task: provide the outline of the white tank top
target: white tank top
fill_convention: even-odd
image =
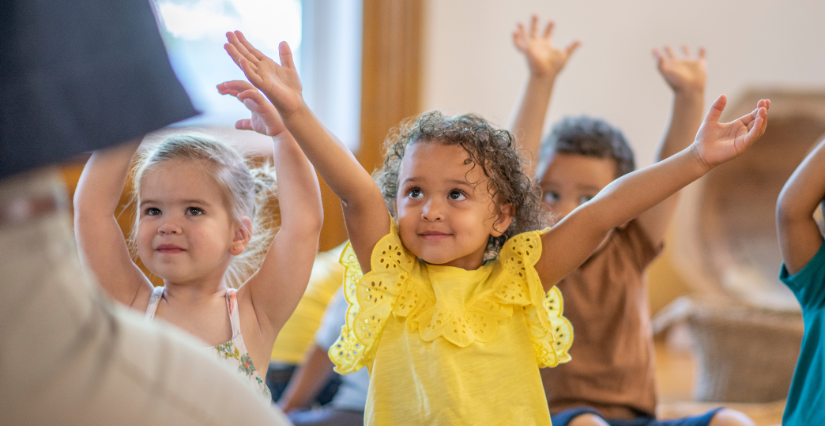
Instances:
[[[221,359],[237,368],[237,373],[261,390],[264,396],[271,402],[271,396],[270,392],[250,358],[241,333],[237,299],[237,289],[228,289],[226,295],[226,304],[232,330],[232,338],[228,342],[208,348],[210,352],[214,353]],[[154,287],[145,316],[147,321],[152,321],[166,287]]]

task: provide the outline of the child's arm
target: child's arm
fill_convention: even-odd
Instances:
[[[670,47],[666,45],[664,54],[654,49],[658,70],[674,92],[674,98],[670,122],[664,138],[659,147],[656,161],[662,161],[689,146],[701,124],[704,105],[704,93],[706,77],[705,56],[705,49],[700,47],[697,58],[692,59],[687,46],[683,47],[684,58],[677,57]],[[639,216],[638,222],[652,243],[657,246],[663,242],[669,224],[678,203],[678,194],[668,198]]]
[[[541,37],[537,31],[538,17],[534,15],[531,20],[529,34],[520,22],[517,30],[513,32],[513,42],[516,48],[526,56],[530,73],[529,78],[517,104],[515,116],[509,127],[515,138],[518,147],[525,151],[525,155],[529,161],[526,172],[529,176],[533,176],[538,159],[538,152],[541,140],[544,123],[556,78],[562,70],[570,57],[580,44],[577,40],[570,43],[563,49],[555,48],[552,43],[552,31],[554,27],[554,22],[548,22]]]
[[[370,270],[370,260],[373,247],[390,229],[390,220],[382,194],[370,175],[357,161],[347,147],[326,130],[304,102],[301,93],[301,84],[292,59],[292,54],[287,43],[281,42],[279,52],[282,66],[276,63],[249,44],[240,32],[226,34],[229,41],[225,46],[228,53],[241,68],[251,83],[260,89],[272,102],[280,113],[286,126],[295,138],[303,151],[341,201],[349,237],[364,274]]]
[[[334,365],[330,359],[327,351],[316,344],[312,348],[301,366],[297,369],[284,392],[279,404],[283,411],[287,412],[307,406],[329,380],[333,372]]]
[[[116,210],[124,187],[131,160],[140,143],[137,141],[112,148],[93,152],[82,173],[74,197],[75,231],[80,257],[97,281],[113,299],[131,307],[139,300],[147,299],[152,290],[152,285],[132,259],[125,239],[115,217]],[[139,205],[135,214],[139,214]]]
[[[291,135],[284,126],[277,111],[258,90],[245,81],[230,81],[217,86],[220,93],[235,96],[252,112],[251,119],[238,120],[235,128],[255,131],[273,137],[274,145],[274,163],[277,180],[281,225],[258,271],[245,284],[239,292],[248,292],[259,324],[273,335],[278,333],[297,305],[306,288],[317,251],[323,216],[318,182],[313,168]]]
[[[822,243],[822,237],[814,219],[813,214],[825,195],[825,141],[822,141],[814,150],[800,165],[786,183],[779,196],[776,213],[779,244],[787,270],[792,275],[800,271],[814,256],[818,251]]]
[[[587,259],[611,229],[632,219],[672,195],[681,188],[707,173],[710,169],[739,155],[763,134],[767,125],[767,110],[770,101],[761,100],[754,111],[730,123],[718,123],[726,103],[726,98],[722,96],[716,100],[701,127],[693,144],[688,148],[660,162],[621,177],[607,186],[592,200],[582,205],[542,236],[543,251],[536,267],[544,287],[548,290]]]

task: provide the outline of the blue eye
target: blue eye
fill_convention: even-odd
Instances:
[[[145,209],[145,215],[150,216],[160,215],[161,213],[160,209],[152,207]]]
[[[449,194],[449,198],[450,200],[461,201],[466,199],[465,195],[462,191],[458,190],[452,190]]]

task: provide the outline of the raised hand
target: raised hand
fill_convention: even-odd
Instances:
[[[301,82],[294,64],[291,50],[286,42],[281,42],[279,46],[280,65],[256,49],[248,42],[240,31],[226,33],[228,43],[224,44],[224,48],[233,60],[243,71],[249,82],[262,91],[278,110],[282,117],[288,116],[299,108],[303,103]]]
[[[574,40],[564,48],[554,47],[552,41],[552,32],[555,24],[550,20],[546,25],[542,35],[538,36],[538,16],[532,15],[529,32],[525,30],[524,25],[519,22],[517,30],[513,32],[513,42],[516,48],[525,55],[532,75],[555,78],[563,68],[570,57],[580,44],[579,40]]]
[[[727,102],[726,96],[722,95],[713,104],[710,111],[701,126],[696,136],[693,146],[696,153],[701,161],[709,168],[719,165],[739,155],[764,134],[767,126],[767,111],[770,106],[770,100],[760,100],[755,110],[729,123],[720,123],[719,120]]]
[[[674,92],[703,92],[705,87],[706,79],[706,66],[705,57],[706,53],[704,48],[700,47],[698,51],[698,56],[694,58],[691,57],[690,49],[686,46],[682,46],[683,57],[679,57],[670,46],[664,46],[664,53],[658,49],[653,49],[653,54],[657,61],[657,68]]]
[[[251,84],[245,81],[237,80],[223,82],[217,86],[219,93],[232,96],[236,98],[244,104],[251,112],[251,118],[238,120],[235,125],[236,129],[245,130],[251,130],[269,136],[277,136],[286,129],[276,108]]]

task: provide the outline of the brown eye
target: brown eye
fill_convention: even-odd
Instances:
[[[189,215],[196,216],[204,214],[204,212],[201,208],[195,207],[188,207],[185,214]]]
[[[456,190],[452,190],[449,194],[449,199],[451,200],[460,201],[466,199],[465,195],[462,191],[455,189]]]
[[[543,197],[543,201],[549,203],[555,203],[559,201],[559,195],[557,192],[553,191],[548,191],[544,193]]]
[[[160,215],[161,213],[160,209],[152,207],[145,209],[145,215],[150,216]]]

